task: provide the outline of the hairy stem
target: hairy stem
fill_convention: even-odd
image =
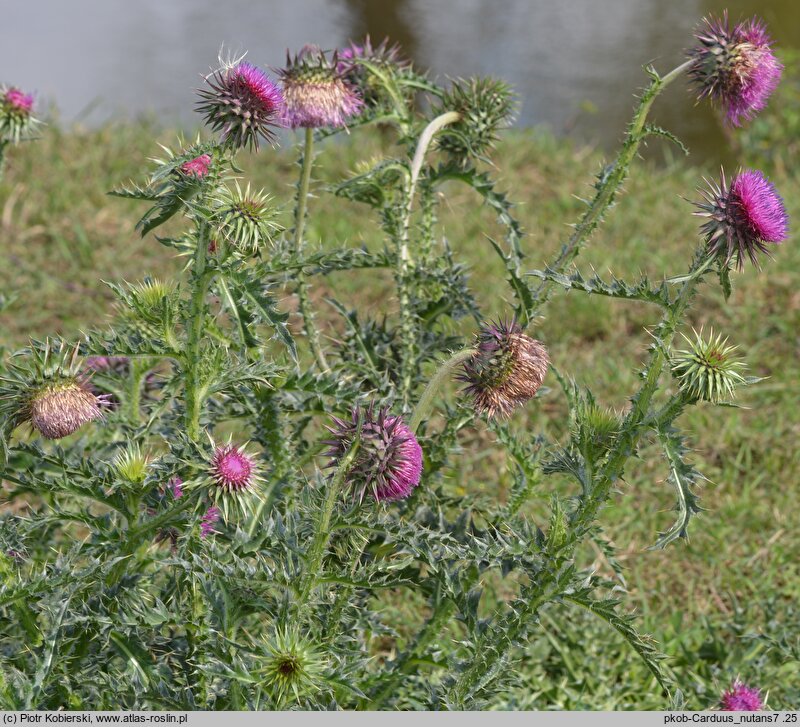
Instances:
[[[633,118],[628,127],[622,147],[615,161],[608,167],[609,171],[598,185],[596,193],[588,209],[577,224],[572,234],[557,257],[548,267],[554,271],[561,272],[575,259],[614,201],[618,192],[627,178],[630,166],[638,151],[640,144],[647,134],[645,125],[648,114],[657,96],[673,81],[689,68],[693,61],[687,61],[663,76],[658,76],[654,70],[650,70],[651,81],[641,96]],[[534,311],[540,309],[551,296],[554,282],[545,280],[533,291]]]
[[[419,426],[428,415],[432,407],[436,395],[440,387],[450,376],[457,366],[475,355],[476,351],[474,348],[466,348],[459,351],[441,364],[439,368],[429,382],[424,391],[413,413],[408,425],[412,432],[416,433]]]
[[[331,520],[335,506],[341,492],[344,480],[356,455],[359,448],[359,441],[357,438],[347,453],[339,463],[333,477],[328,485],[327,493],[318,517],[314,537],[308,551],[305,576],[303,584],[300,589],[299,602],[303,608],[318,579],[325,551],[329,542],[331,533]]]
[[[200,439],[200,417],[204,398],[200,383],[200,369],[201,347],[204,330],[207,292],[214,272],[206,268],[206,261],[208,242],[208,224],[202,221],[198,227],[197,242],[193,266],[193,288],[189,313],[189,332],[184,362],[185,380],[185,422],[187,435],[196,443]]]
[[[409,246],[411,220],[417,185],[429,146],[436,133],[447,125],[457,122],[461,118],[459,112],[446,112],[433,119],[425,128],[420,136],[411,165],[410,175],[407,180],[404,193],[405,205],[398,244],[396,279],[400,309],[402,354],[401,371],[401,393],[404,403],[408,401],[416,358],[416,328],[411,300],[410,279],[413,263]]]
[[[306,127],[301,167],[301,176],[298,191],[294,236],[294,253],[299,257],[303,248],[303,239],[307,210],[307,206],[313,162],[313,129]],[[304,328],[311,350],[318,365],[323,372],[330,371],[320,343],[318,332],[314,323],[313,312],[308,292],[308,287],[303,270],[299,269],[297,273],[297,292],[299,308],[303,322]]]

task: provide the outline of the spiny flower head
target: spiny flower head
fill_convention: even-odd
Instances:
[[[206,492],[211,501],[210,505],[216,506],[226,521],[236,512],[245,515],[251,513],[253,504],[261,498],[261,478],[259,465],[255,456],[248,452],[246,444],[238,446],[229,441],[225,443],[216,443],[208,434],[208,446],[199,447],[193,444],[194,456],[181,458],[181,470],[185,479],[181,484],[181,494],[200,488]]]
[[[264,646],[263,666],[257,670],[266,687],[273,695],[276,701],[276,706],[282,706],[290,696],[296,701],[322,688],[327,662],[314,645],[301,636],[297,629],[289,628],[278,628]]]
[[[502,81],[491,78],[474,78],[466,80],[458,80],[454,82],[437,104],[436,115],[454,110],[460,115],[460,119],[444,128],[439,135],[439,148],[448,154],[459,166],[467,166],[472,159],[485,157],[492,148],[498,137],[498,131],[509,126],[512,121],[515,104],[514,95],[509,85]]]
[[[759,711],[763,709],[764,705],[759,689],[750,687],[745,684],[737,678],[730,689],[722,694],[720,707],[722,711]]]
[[[214,526],[219,520],[221,514],[219,509],[215,506],[211,506],[205,512],[200,521],[200,537],[204,539],[215,533]]]
[[[69,347],[63,341],[55,350],[48,340],[42,349],[25,350],[15,355],[21,362],[11,359],[7,373],[0,380],[0,420],[4,420],[10,431],[26,421],[45,438],[58,439],[70,435],[87,423],[102,418],[104,409],[108,404],[108,396],[95,394],[91,389],[87,379],[81,375],[81,367],[78,358],[79,346]]]
[[[464,363],[464,371],[458,378],[467,383],[466,392],[472,395],[476,410],[489,416],[509,416],[516,406],[520,406],[535,396],[542,383],[549,365],[549,357],[546,349],[542,343],[524,334],[516,321],[485,324],[476,335],[476,354]]]
[[[88,422],[102,418],[102,406],[105,402],[101,396],[97,396],[88,389],[85,384],[76,380],[64,380],[59,382],[52,382],[43,385],[32,393],[30,404],[30,421],[33,427],[47,439],[59,439],[73,433]]]
[[[390,43],[387,37],[379,45],[373,46],[370,37],[366,36],[362,43],[355,43],[351,41],[349,45],[337,51],[337,59],[336,70],[345,81],[358,90],[360,96],[367,107],[375,107],[387,97],[384,80],[369,67],[376,68],[384,75],[388,74],[394,76],[404,73],[410,69],[410,63],[402,58],[399,45]]]
[[[113,463],[113,467],[117,475],[122,479],[132,484],[142,484],[146,479],[149,462],[149,457],[143,453],[138,443],[129,446],[118,454]]]
[[[737,347],[727,345],[727,338],[723,339],[720,335],[714,336],[713,330],[708,339],[704,339],[702,331],[694,331],[694,341],[683,335],[690,347],[686,350],[677,351],[673,354],[671,369],[673,375],[677,380],[682,392],[691,399],[708,401],[714,403],[734,397],[735,387],[748,383],[741,373],[746,365],[737,359],[734,353]]]
[[[688,73],[701,98],[707,97],[724,107],[727,122],[738,127],[743,120],[750,120],[765,106],[769,97],[778,85],[783,68],[772,51],[772,41],[763,23],[755,17],[730,27],[727,12],[720,18],[706,17],[695,35],[697,43],[687,54],[693,62]]]
[[[198,156],[180,165],[179,170],[188,176],[193,176],[199,179],[201,179],[207,176],[212,159],[210,155],[206,153]]]
[[[16,87],[0,87],[0,142],[18,143],[24,135],[31,131],[35,125],[39,123],[32,115],[34,100],[33,96],[25,93]]]
[[[572,438],[584,456],[595,458],[602,457],[612,446],[618,435],[621,421],[619,415],[611,409],[603,407],[597,404],[591,395],[587,392],[571,419],[571,428]]]
[[[3,97],[3,103],[10,108],[19,113],[30,113],[33,107],[34,99],[32,95],[26,94],[20,90],[12,87],[6,91]]]
[[[210,473],[217,487],[227,492],[238,492],[250,489],[253,485],[253,480],[255,472],[255,466],[253,460],[246,453],[243,447],[239,447],[229,444],[216,447],[210,463]]]
[[[214,201],[214,213],[212,221],[219,235],[223,236],[234,247],[244,253],[253,253],[266,243],[271,241],[275,233],[281,229],[280,225],[275,221],[276,209],[271,203],[271,198],[263,192],[251,192],[250,185],[243,191],[237,182],[234,189],[226,186],[219,191]]]
[[[287,53],[286,67],[280,71],[284,97],[284,121],[292,128],[339,128],[345,126],[348,120],[360,112],[363,102],[356,89],[338,69],[339,63],[336,53],[331,60],[318,48],[306,47],[292,59]]]
[[[271,143],[274,139],[273,127],[281,126],[283,99],[280,89],[262,70],[251,64],[242,60],[223,64],[221,68],[205,78],[208,87],[197,91],[201,99],[196,109],[204,114],[206,123],[215,131],[221,132],[223,142],[235,148],[248,147],[258,150],[260,138]]]
[[[782,198],[764,174],[756,170],[743,170],[736,173],[729,186],[722,170],[719,184],[706,180],[709,189],[701,190],[704,200],[694,205],[699,209],[695,214],[709,219],[700,229],[707,240],[709,253],[724,260],[724,264],[728,266],[735,257],[738,270],[743,269],[746,256],[760,270],[759,252],[769,255],[768,243],[780,243],[788,237],[788,216]]]
[[[385,407],[376,412],[371,404],[367,409],[355,407],[349,421],[333,417],[333,426],[327,427],[333,437],[325,442],[329,447],[325,455],[331,458],[330,467],[335,467],[358,439],[358,451],[346,477],[362,501],[367,492],[378,501],[402,499],[408,497],[419,483],[422,471],[422,450],[414,434],[399,416],[390,415]]]

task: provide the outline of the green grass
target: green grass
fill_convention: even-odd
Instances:
[[[794,605],[800,596],[800,460],[797,456],[800,358],[800,248],[789,240],[759,274],[750,268],[735,277],[735,292],[727,305],[718,291],[704,289],[691,315],[691,325],[717,329],[737,344],[752,373],[769,379],[739,395],[740,409],[698,406],[678,422],[695,441],[694,463],[710,479],[701,493],[706,512],[695,520],[690,539],[658,552],[647,549],[671,522],[673,497],[666,482],[667,466],[654,448],[628,469],[625,485],[602,517],[607,534],[620,549],[633,604],[642,615],[645,625],[690,679],[693,673],[724,684],[737,674],[759,683],[762,648],[742,638],[798,616]],[[104,324],[113,313],[111,293],[101,282],[178,274],[183,264],[151,236],[142,240],[132,228],[144,209],[135,203],[106,196],[107,190],[139,174],[147,157],[159,153],[153,139],[173,145],[174,135],[144,123],[68,132],[46,126],[39,141],[13,149],[0,191],[0,293],[16,298],[0,315],[0,347],[22,346],[29,336],[66,335]],[[655,278],[683,273],[698,239],[698,222],[684,197],[693,198],[702,176],[717,173],[682,162],[657,167],[638,163],[624,195],[580,262],[581,269],[633,277],[643,271]],[[602,405],[623,409],[648,343],[647,327],[658,321],[656,309],[570,293],[556,298],[537,328],[557,368],[591,387]],[[641,704],[641,683],[649,679],[632,654],[581,613],[568,620],[551,608],[543,620],[544,636],[533,644],[524,664],[530,692],[512,698],[519,707],[546,703],[579,708]],[[557,250],[582,207],[576,196],[590,196],[589,183],[601,160],[597,152],[533,131],[510,134],[493,156],[502,187],[511,190],[527,235],[524,243],[529,267],[539,267]],[[472,287],[488,311],[499,316],[506,309],[494,292],[502,289],[502,268],[485,237],[503,235],[490,212],[468,189],[452,186],[439,220],[456,255],[472,267]],[[380,230],[362,208],[333,199],[317,184],[308,237],[322,246],[382,246]],[[331,294],[363,310],[394,312],[386,274],[347,273],[313,282],[312,296],[333,337],[339,323],[324,298]],[[491,436],[477,433],[464,439],[464,456],[452,486],[480,498],[504,497],[511,480],[500,454],[486,446]],[[318,159],[318,181],[333,182],[364,159],[388,152],[388,143],[378,135],[327,144]],[[296,168],[292,149],[251,156],[244,165],[247,177],[289,205]],[[564,406],[556,391],[515,420],[515,426],[558,432],[563,425]],[[774,178],[795,220],[800,216],[800,180],[787,174],[785,159]],[[783,683],[770,684],[772,705],[779,708],[792,672]],[[530,502],[529,516],[546,511],[547,488]],[[595,565],[603,572],[610,568],[598,551]],[[653,707],[661,706],[655,689],[650,687]],[[293,310],[294,300],[285,296],[281,305]],[[700,677],[685,689],[699,690]]]

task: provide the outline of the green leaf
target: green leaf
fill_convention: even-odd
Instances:
[[[687,449],[680,434],[672,427],[657,429],[657,435],[662,446],[668,463],[670,467],[670,472],[668,480],[674,487],[677,499],[676,508],[678,515],[674,524],[670,529],[660,534],[653,548],[663,548],[671,542],[679,538],[687,538],[689,522],[694,515],[702,511],[697,497],[692,490],[700,480],[705,479],[701,473],[683,459]]]
[[[720,263],[720,267],[718,272],[719,278],[725,301],[728,301],[732,293],[732,287],[730,275],[730,270],[727,264],[724,263]]]
[[[109,633],[109,639],[111,644],[120,655],[125,659],[144,687],[147,688],[150,684],[152,679],[150,659],[146,651],[139,646],[133,643],[118,631],[113,631]]]
[[[671,680],[659,663],[666,658],[658,649],[651,638],[638,632],[633,625],[634,619],[631,615],[618,612],[620,601],[616,599],[597,599],[592,597],[593,585],[597,582],[593,578],[590,585],[564,594],[563,598],[583,607],[606,622],[619,633],[644,662],[666,694],[670,695]]]
[[[646,276],[642,278],[634,284],[629,284],[613,275],[610,282],[605,282],[596,274],[587,280],[577,269],[567,274],[547,268],[543,270],[531,270],[528,275],[555,283],[567,290],[579,290],[586,293],[627,300],[636,300],[656,304],[666,308],[672,304],[668,286],[664,280],[658,287],[653,287]]]
[[[293,360],[297,360],[296,344],[286,324],[290,315],[279,310],[274,297],[270,294],[268,285],[251,271],[229,271],[228,276],[232,288],[228,291],[234,301],[239,296],[238,313],[241,321],[251,323],[258,321],[268,324],[274,329],[277,337],[287,348]]]

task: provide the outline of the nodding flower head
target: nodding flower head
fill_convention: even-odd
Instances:
[[[306,47],[292,59],[288,54],[286,67],[280,71],[284,97],[284,122],[292,128],[337,128],[345,126],[348,120],[360,112],[363,102],[357,90],[338,69],[339,63],[337,55],[330,59],[316,47]]]
[[[778,85],[784,67],[776,58],[771,47],[772,41],[763,23],[755,17],[731,27],[726,13],[720,18],[706,17],[695,35],[697,43],[687,54],[692,62],[689,75],[698,92],[700,98],[709,98],[723,107],[728,123],[737,127],[744,120],[750,120],[765,106],[769,97]]]
[[[197,103],[197,110],[204,114],[206,123],[215,131],[220,131],[224,142],[236,148],[247,146],[258,150],[260,138],[271,143],[274,139],[273,127],[281,126],[283,99],[280,89],[262,70],[247,62],[240,61],[232,64],[227,64],[206,78],[207,88],[197,90],[201,100]]]
[[[687,350],[676,351],[673,355],[671,369],[683,393],[693,400],[703,400],[715,403],[734,397],[736,387],[748,383],[741,373],[746,365],[735,357],[736,346],[727,346],[727,338],[723,339],[720,335],[715,336],[712,330],[709,339],[704,339],[702,331],[694,331],[695,339],[684,338],[689,345]]]
[[[455,81],[438,103],[436,110],[437,114],[453,111],[460,115],[459,120],[443,129],[439,135],[439,147],[461,166],[467,166],[474,158],[484,158],[491,150],[498,137],[498,132],[512,122],[515,105],[514,95],[510,86],[503,82],[492,78],[473,78]]]
[[[105,398],[92,393],[82,381],[66,379],[61,381],[46,383],[31,393],[30,408],[30,421],[33,427],[47,439],[59,439],[75,432],[86,423],[102,418],[102,407],[105,403]]]
[[[362,43],[352,43],[337,51],[337,59],[336,70],[343,79],[358,90],[365,106],[374,107],[388,98],[384,80],[386,75],[394,76],[406,72],[410,67],[410,63],[402,58],[399,45],[391,44],[387,38],[374,47],[368,35]],[[377,75],[370,67],[377,69],[381,75]]]
[[[488,416],[509,416],[516,407],[522,405],[535,396],[543,381],[549,365],[548,352],[542,343],[525,335],[519,325],[514,321],[485,324],[477,334],[476,353],[464,363],[464,371],[458,378],[467,383],[466,392],[473,396],[475,410]]]
[[[760,171],[752,170],[738,171],[728,186],[723,170],[719,184],[706,180],[709,189],[701,190],[704,200],[694,205],[699,209],[695,214],[709,219],[701,229],[707,241],[710,254],[722,258],[727,266],[735,257],[738,270],[743,269],[746,256],[760,270],[759,253],[769,254],[767,243],[780,243],[788,237],[788,216],[782,199],[770,181]]]
[[[38,122],[32,115],[34,102],[34,97],[14,87],[0,87],[0,142],[7,142],[18,143],[24,135],[32,129]]]
[[[55,350],[48,341],[43,348],[24,351],[19,354],[21,361],[12,359],[5,374],[0,380],[0,419],[5,419],[14,428],[27,422],[44,437],[50,439],[59,439],[75,432],[85,424],[103,418],[103,410],[108,404],[108,396],[94,393],[86,376],[81,373],[81,363],[78,358],[79,346],[69,347],[63,342]],[[22,358],[22,354],[27,354],[29,358]]]
[[[347,476],[360,501],[368,492],[377,501],[405,499],[419,483],[422,471],[422,450],[414,434],[399,416],[390,415],[385,407],[377,412],[371,404],[367,409],[356,407],[348,421],[333,417],[333,426],[328,428],[333,438],[325,442],[329,448],[325,455],[331,458],[330,467],[336,467],[358,439],[358,449]]]
[[[721,697],[720,707],[722,711],[761,711],[764,707],[764,703],[759,689],[750,687],[745,684],[736,678],[730,690],[724,692]]]
[[[202,179],[208,175],[209,168],[213,159],[209,154],[205,153],[183,163],[179,168],[182,173],[188,176],[194,177],[198,179]]]
[[[215,533],[214,526],[219,520],[221,514],[219,508],[213,506],[209,507],[201,518],[200,523],[200,537],[204,539]]]

